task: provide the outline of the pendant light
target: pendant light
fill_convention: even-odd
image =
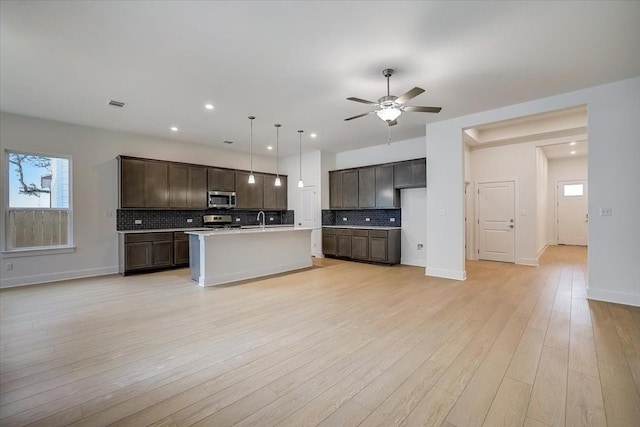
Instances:
[[[248,183],[251,184],[255,184],[255,178],[253,174],[252,161],[252,125],[253,121],[255,118],[255,116],[249,116],[250,124],[250,174],[248,179]]]
[[[275,185],[276,187],[280,187],[281,185],[281,181],[279,175],[279,129],[281,126],[281,124],[275,124],[276,132],[276,152],[277,168],[277,172],[275,181]]]
[[[303,188],[304,186],[302,178],[302,169],[301,150],[301,139],[302,133],[305,131],[301,130],[298,130],[299,136],[299,175],[298,188]]]

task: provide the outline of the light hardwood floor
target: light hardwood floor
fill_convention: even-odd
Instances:
[[[126,278],[110,276],[1,290],[0,426],[36,425],[217,426],[364,426],[417,425],[450,426],[640,426],[640,308],[586,300],[585,275],[586,248],[549,247],[539,268],[487,262],[468,262],[468,281],[461,282],[425,277],[423,268],[400,266],[388,267],[333,260],[317,260],[313,269],[232,286],[202,289],[189,281],[187,269]]]

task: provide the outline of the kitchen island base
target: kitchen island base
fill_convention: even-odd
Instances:
[[[191,277],[201,287],[219,285],[312,267],[311,249],[311,229],[299,227],[282,227],[277,228],[207,231],[198,231],[190,232],[190,255]]]

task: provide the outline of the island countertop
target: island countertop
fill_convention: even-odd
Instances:
[[[252,226],[244,228],[218,229],[195,230],[185,231],[185,234],[200,236],[216,236],[241,235],[259,233],[269,233],[312,230],[315,228],[296,226],[283,226],[267,226],[263,228],[259,226]]]

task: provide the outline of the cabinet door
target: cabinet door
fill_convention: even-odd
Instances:
[[[201,167],[189,167],[189,186],[187,194],[187,202],[189,208],[205,209],[207,206],[207,168]]]
[[[352,237],[349,235],[336,235],[336,255],[341,257],[345,257],[352,258]]]
[[[330,208],[342,208],[342,171],[329,171],[330,191]]]
[[[168,192],[169,182],[168,163],[153,161],[145,161],[145,207],[169,207],[169,202]]]
[[[418,159],[413,161],[412,168],[412,186],[417,188],[420,187],[426,187],[426,158],[424,159]]]
[[[145,162],[141,160],[131,159],[120,159],[120,204],[121,208],[140,208],[145,206]]]
[[[151,252],[152,242],[137,242],[135,243],[128,243],[124,245],[125,251],[125,271],[147,268],[151,266]]]
[[[388,243],[388,239],[385,237],[370,237],[369,241],[370,247],[370,258],[372,261],[383,262],[387,262],[388,258],[387,251]]]
[[[172,208],[184,208],[188,207],[188,196],[189,182],[189,167],[185,165],[173,164],[169,164],[169,206]]]
[[[354,235],[352,238],[352,257],[356,259],[369,260],[369,237],[359,236]]]
[[[322,238],[322,249],[324,254],[331,255],[336,255],[336,238],[335,234],[328,234],[323,231]]]
[[[358,169],[354,170],[347,170],[342,172],[342,208],[358,208]]]
[[[381,166],[376,166],[375,171],[375,205],[379,208],[400,207],[399,199],[399,190],[394,188],[394,165],[383,165]]]
[[[236,191],[235,182],[235,172],[234,170],[218,168],[208,168],[208,190],[215,191]]]
[[[376,176],[374,167],[358,168],[358,206],[361,208],[372,208],[376,206]]]
[[[276,194],[275,179],[275,175],[265,174],[263,177],[264,184],[263,185],[263,205],[264,209],[276,209]]]
[[[243,209],[263,209],[264,176],[262,174],[254,173],[255,180],[255,184],[249,184],[248,182],[249,172],[236,172],[236,207]]]
[[[403,162],[394,165],[394,182],[395,188],[407,188],[412,186],[412,162]]]
[[[280,175],[281,182],[281,186],[276,188],[276,209],[283,210],[288,210],[288,183],[287,176]]]
[[[173,265],[173,246],[174,240],[168,241],[161,241],[152,243],[151,252],[151,266],[154,267],[169,266]]]
[[[189,240],[174,240],[174,265],[189,265]]]

